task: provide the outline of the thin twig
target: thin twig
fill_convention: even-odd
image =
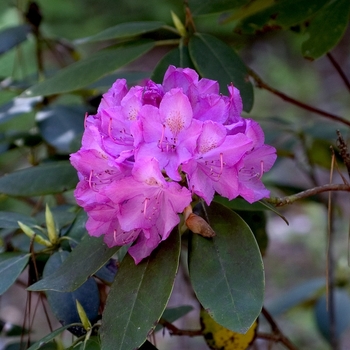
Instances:
[[[333,56],[329,53],[327,53],[327,56],[342,79],[349,91],[350,91],[350,82],[344,72],[340,66],[336,61]]]
[[[255,80],[257,87],[262,88],[269,91],[278,96],[284,100],[293,104],[299,107],[309,111],[323,116],[334,121],[342,123],[346,125],[350,126],[350,121],[345,119],[344,118],[322,110],[304,103],[293,98],[270,86],[262,80],[258,74],[253,71],[254,70],[249,69],[248,72],[251,77]]]
[[[265,318],[270,325],[273,333],[275,336],[274,341],[278,341],[284,344],[285,347],[291,350],[297,350],[297,349],[294,345],[281,331],[274,320],[270,313],[263,307],[262,309],[262,313]]]
[[[296,194],[284,197],[272,197],[268,199],[265,200],[268,202],[276,206],[283,206],[289,204],[291,204],[298,200],[302,199],[319,194],[324,192],[333,191],[345,191],[350,192],[350,185],[346,184],[328,184],[316,187],[300,192]]]
[[[184,336],[188,336],[192,337],[195,336],[199,336],[203,335],[202,331],[201,329],[197,330],[182,330],[178,328],[171,323],[162,318],[159,320],[159,324],[160,324],[164,327],[169,330],[170,335]]]

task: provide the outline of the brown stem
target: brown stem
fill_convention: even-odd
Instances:
[[[350,82],[344,72],[340,66],[336,61],[333,56],[329,53],[327,53],[327,56],[342,79],[349,91],[350,91]]]
[[[262,80],[258,74],[253,71],[254,70],[249,69],[248,72],[251,77],[255,80],[257,87],[262,88],[269,91],[278,96],[284,100],[293,104],[299,107],[309,111],[323,116],[334,121],[342,123],[346,125],[350,126],[350,121],[347,120],[341,117],[322,110],[306,104],[291,97],[274,88],[270,86]]]
[[[296,194],[280,198],[278,197],[272,197],[268,199],[265,200],[268,202],[276,206],[281,206],[294,203],[297,199],[298,200],[312,196],[323,192],[332,191],[345,191],[350,192],[350,185],[346,184],[328,184],[324,185],[303,191]]]
[[[281,331],[274,320],[270,313],[263,307],[262,309],[262,313],[270,325],[273,333],[276,337],[276,340],[273,341],[278,341],[284,344],[285,347],[291,350],[297,350],[297,349],[294,345]]]
[[[185,336],[192,336],[190,337],[197,336],[201,336],[202,334],[202,330],[183,330],[179,329],[171,323],[162,318],[159,320],[159,324],[160,324],[164,327],[169,330],[170,335]]]

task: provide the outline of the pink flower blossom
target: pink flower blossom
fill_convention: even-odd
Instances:
[[[270,195],[261,180],[262,175],[271,168],[276,158],[275,148],[264,144],[264,134],[258,123],[241,117],[242,101],[238,89],[228,85],[228,96],[220,95],[218,81],[202,78],[192,69],[169,66],[161,85],[149,80],[142,86],[136,86],[128,89],[125,79],[118,79],[103,97],[95,115],[86,118],[81,150],[71,155],[71,162],[78,172],[79,182],[74,194],[78,203],[88,214],[86,228],[91,236],[103,235],[105,243],[110,247],[117,245],[131,245],[128,251],[137,263],[151,254],[161,241],[166,239],[180,220],[179,215],[191,204],[193,194],[201,197],[209,206],[216,193],[231,200],[240,195],[250,203]]]

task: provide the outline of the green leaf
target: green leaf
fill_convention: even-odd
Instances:
[[[13,284],[26,266],[29,260],[30,254],[12,253],[2,253],[0,256],[0,295],[7,291],[9,287]]]
[[[264,256],[268,245],[268,236],[266,230],[266,213],[263,211],[235,211],[247,224],[250,228],[253,233],[258,244],[260,249],[261,254]]]
[[[97,282],[92,278],[88,278],[80,287],[71,292],[60,292],[49,290],[46,291],[47,300],[54,315],[63,325],[80,322],[81,318],[77,309],[76,301],[79,301],[80,305],[84,311],[86,317],[85,322],[94,324],[97,320],[100,301],[99,292]],[[43,273],[44,278],[52,276],[69,257],[71,253],[64,251],[59,251],[52,254],[46,263]],[[83,323],[83,327],[78,326],[67,329],[78,337],[86,333],[85,328]]]
[[[32,291],[49,290],[64,292],[73,291],[83,284],[86,280],[102,267],[119,249],[119,247],[108,248],[104,242],[103,244],[103,237],[95,238],[97,237],[86,236],[81,242],[72,252],[60,267],[60,268],[51,275],[30,286],[28,290]]]
[[[31,32],[31,28],[28,24],[25,24],[21,25],[7,28],[4,30],[0,32],[0,55],[4,53],[12,48],[17,45],[21,43],[27,39],[27,35]]]
[[[146,340],[139,349],[140,350],[157,350],[157,349],[152,343],[147,340]]]
[[[192,15],[197,16],[195,15],[200,15],[213,13],[217,13],[229,10],[238,7],[242,6],[250,2],[250,0],[189,0],[188,2],[191,10]]]
[[[55,162],[47,163],[41,165],[24,169],[8,174],[6,174],[0,178],[0,193],[6,194],[12,196],[35,196],[58,193],[74,188],[78,181],[77,172],[68,161],[59,161]]]
[[[155,69],[151,77],[152,80],[158,83],[162,83],[163,81],[164,75],[169,66],[169,65],[173,65],[177,67],[183,67],[194,68],[193,64],[189,55],[188,47],[183,46],[175,48],[168,53],[160,60]]]
[[[343,289],[337,288],[334,291],[334,313],[335,317],[334,328],[336,338],[339,339],[344,332],[349,327],[350,323],[350,298],[348,292]],[[330,314],[328,309],[328,305],[326,295],[320,297],[315,306],[314,312],[315,314],[316,324],[320,332],[331,345],[331,327]]]
[[[303,24],[306,21],[330,0],[286,0],[279,2],[271,2],[270,0],[264,1],[260,1],[260,5],[266,4],[271,5],[246,18],[246,15],[258,8],[257,2],[251,2],[249,6],[242,8],[235,12],[225,20],[227,22],[231,20],[235,20],[240,17],[245,19],[235,28],[235,32],[242,34],[260,34],[263,32],[270,32],[275,30],[288,29],[292,26]]]
[[[102,346],[103,350],[112,350],[116,349],[131,350],[136,348],[143,344],[147,336],[155,327],[165,308],[170,296],[173,286],[179,262],[180,248],[180,239],[178,230],[176,229],[171,233],[170,237],[161,243],[152,253],[150,257],[145,259],[136,265],[129,254],[123,260],[110,291],[102,318],[101,334]]]
[[[86,87],[90,84],[141,56],[150,50],[154,45],[153,41],[141,44],[119,47],[115,49],[111,49],[98,52],[90,57],[77,62],[61,70],[54,76],[28,89],[24,93],[25,95],[30,96],[42,95],[44,96],[68,92],[81,89]]]
[[[4,211],[0,211],[0,228],[6,228],[17,229],[19,228],[18,223],[18,221],[20,221],[24,224],[28,226],[32,226],[36,224],[36,222],[33,218],[19,213],[13,212]]]
[[[274,316],[278,316],[284,313],[294,307],[303,303],[307,302],[311,299],[315,298],[320,291],[325,288],[326,282],[324,278],[318,278],[316,279],[309,280],[295,287],[290,289],[285,293],[279,297],[274,297],[273,299],[266,302],[266,307],[270,314]]]
[[[81,343],[79,347],[75,347],[76,350],[78,349],[81,350],[101,350],[101,346],[99,338],[100,337],[94,336],[92,337],[90,337],[85,343],[85,341]]]
[[[150,32],[154,31],[161,28],[165,25],[163,22],[153,21],[147,21],[143,22],[132,22],[122,23],[112,27],[106,29],[101,32],[89,37],[78,39],[74,42],[77,44],[99,41],[117,39],[122,39],[140,35]]]
[[[184,316],[193,310],[193,307],[189,305],[185,305],[183,306],[172,308],[166,308],[163,313],[162,318],[171,323]],[[155,333],[156,332],[162,329],[164,327],[160,324],[159,323],[155,329]]]
[[[64,331],[71,327],[77,326],[81,326],[81,324],[79,323],[73,323],[75,324],[66,325],[62,327],[57,329],[51,333],[41,339],[37,342],[35,343],[26,350],[36,350],[40,349],[43,345],[47,344]]]
[[[29,112],[33,111],[34,108],[36,104],[42,100],[42,98],[37,96],[38,97],[29,98],[17,97],[10,101],[0,106],[0,124],[7,122],[7,121],[12,119],[25,113],[29,113]]]
[[[81,106],[72,106],[56,105],[43,108],[36,115],[36,120],[40,133],[45,141],[49,144],[53,146],[59,151],[65,153],[70,153],[70,143],[83,133],[84,127],[85,107]]]
[[[309,34],[309,39],[302,44],[302,53],[305,58],[316,59],[322,56],[333,48],[340,40],[344,34],[348,25],[350,9],[350,1],[346,0],[338,0],[336,1],[331,1],[318,12],[312,19],[307,29],[307,33]]]
[[[263,264],[259,249],[253,234],[248,226],[238,215],[228,208],[217,203],[213,202],[207,210],[210,225],[216,233],[215,237],[208,239],[192,233],[190,240],[189,259],[189,270],[191,282],[198,299],[202,305],[214,320],[226,328],[239,333],[245,333],[251,326],[260,313],[263,304],[264,288],[264,273]]]
[[[190,55],[195,66],[200,75],[207,78],[213,79],[218,81],[220,85],[220,92],[226,95],[228,94],[227,86],[233,83],[233,85],[239,89],[243,102],[243,107],[245,111],[249,112],[253,105],[253,88],[248,78],[248,72],[246,67],[240,58],[232,48],[220,40],[211,35],[197,33],[191,37],[189,44],[189,49]]]
[[[270,204],[264,200],[261,200],[257,202],[251,204],[243,199],[244,198],[237,198],[231,201],[223,197],[219,196],[215,196],[215,201],[219,203],[228,207],[233,210],[248,211],[264,211],[269,210],[273,212],[277,215],[289,225],[289,223],[285,217],[280,213],[279,213],[277,209]]]

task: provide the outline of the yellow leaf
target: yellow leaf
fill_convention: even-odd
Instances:
[[[200,315],[200,319],[202,327],[202,332],[206,342],[209,347],[213,350],[245,350],[251,345],[255,338],[258,324],[258,321],[256,320],[246,334],[241,334],[230,330],[222,326],[212,319],[208,313],[202,308]]]

